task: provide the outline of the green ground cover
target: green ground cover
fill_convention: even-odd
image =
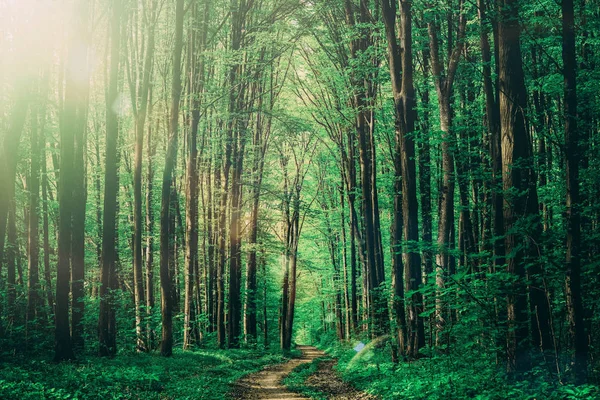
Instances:
[[[71,363],[56,364],[43,360],[26,360],[0,364],[0,399],[9,400],[58,399],[178,399],[224,400],[231,389],[231,384],[244,375],[257,371],[269,364],[284,362],[286,358],[280,353],[271,353],[258,350],[201,350],[190,352],[177,351],[172,358],[164,358],[157,354],[121,354],[113,359],[91,357]]]

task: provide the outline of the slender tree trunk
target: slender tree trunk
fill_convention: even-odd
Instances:
[[[99,344],[99,356],[114,356],[116,352],[116,320],[113,295],[112,291],[116,289],[117,278],[116,274],[117,256],[117,240],[116,236],[117,224],[118,190],[119,186],[118,167],[119,160],[118,141],[119,122],[115,104],[118,100],[118,80],[121,33],[121,8],[119,0],[113,0],[112,5],[111,36],[109,77],[106,110],[106,161],[102,245],[101,286],[100,291]],[[61,168],[61,177],[64,172]]]
[[[86,81],[79,89],[78,108],[80,106],[74,138],[74,156],[72,178],[73,184],[72,234],[72,269],[71,273],[72,299],[72,338],[73,346],[78,349],[84,349],[83,325],[85,302],[84,280],[85,276],[85,225],[87,193],[85,159],[87,136],[87,125],[89,81]],[[87,56],[87,48],[84,56]]]
[[[46,160],[46,143],[45,136],[42,131],[40,138],[40,146],[42,150],[41,162],[42,180],[42,213],[43,237],[44,269],[45,289],[48,307],[50,311],[51,321],[52,322],[54,318],[54,294],[52,288],[52,280],[50,264],[50,243],[48,197],[48,182]]]
[[[574,10],[573,0],[562,0],[562,19],[563,41],[562,50],[564,81],[566,165],[566,213],[567,225],[566,258],[566,288],[569,317],[575,350],[575,359],[574,368],[577,384],[586,382],[587,372],[588,342],[585,330],[584,313],[581,284],[581,203],[579,184],[579,162],[581,155],[579,144],[579,132],[577,124],[577,64],[576,56]]]
[[[270,115],[264,116],[260,111],[257,116],[253,145],[254,153],[253,165],[251,174],[252,178],[252,208],[250,220],[250,228],[248,260],[247,269],[246,290],[245,328],[248,341],[257,341],[257,310],[258,306],[257,267],[257,254],[259,222],[259,214],[260,198],[264,168],[265,157],[268,146],[272,120]],[[263,104],[262,100],[259,100],[259,110]],[[272,111],[272,105],[268,111]],[[270,103],[273,104],[273,98]]]
[[[154,185],[154,170],[153,165],[156,146],[152,141],[152,128],[150,123],[148,126],[147,151],[147,181],[145,205],[146,209],[146,269],[145,273],[146,283],[146,316],[149,320],[147,323],[147,350],[155,349],[155,332],[154,327],[150,321],[155,305],[154,280],[154,214],[152,201]],[[156,130],[158,132],[158,121]]]
[[[241,297],[241,228],[240,224],[241,214],[242,192],[242,181],[243,162],[245,147],[245,135],[243,128],[238,131],[236,149],[234,153],[234,167],[232,183],[231,217],[229,235],[230,253],[229,274],[229,297],[228,326],[229,346],[235,348],[239,347],[239,339],[241,335],[242,308]]]
[[[20,139],[27,115],[29,99],[29,95],[28,90],[20,85],[16,85],[15,90],[15,102],[12,110],[7,133],[0,140],[0,236],[0,272],[4,261],[5,243],[7,232],[7,227],[9,210],[14,199],[15,195],[15,183],[18,154]]]
[[[404,291],[402,286],[406,284],[406,290],[413,292],[408,308],[408,335],[404,350],[403,338],[400,338],[401,349],[413,358],[417,357],[419,350],[425,344],[423,319],[419,316],[422,311],[422,295],[416,291],[422,282],[421,259],[416,243],[418,242],[418,207],[416,185],[415,141],[412,135],[415,129],[416,103],[413,81],[412,48],[412,21],[411,3],[404,1],[400,2],[401,10],[400,33],[402,53],[400,52],[395,32],[396,3],[384,2],[384,20],[386,29],[392,86],[395,102],[396,128],[396,151],[395,170],[396,174],[395,223],[395,241],[397,248],[394,252],[401,252],[401,234],[398,230],[403,229],[405,239],[408,243],[404,251],[404,263],[396,256],[394,271],[397,281],[395,285],[397,301],[404,301]],[[404,324],[403,304],[396,309],[402,308],[397,317],[398,326],[402,328]],[[401,282],[404,273],[405,282]]]
[[[344,193],[343,179],[345,174],[342,170],[342,181],[339,188],[340,200],[340,213],[341,243],[342,251],[343,281],[344,302],[345,312],[345,337],[349,340],[354,330],[352,318],[352,312],[350,300],[349,281],[347,246],[347,238],[346,225]]]
[[[8,325],[15,325],[15,319],[18,313],[16,301],[17,296],[16,289],[17,280],[16,279],[16,267],[18,255],[17,233],[16,220],[16,203],[14,199],[9,203],[7,222],[7,247],[6,252],[7,274],[7,303]]]
[[[348,134],[348,151],[346,187],[348,201],[349,217],[350,239],[350,270],[351,277],[350,281],[351,305],[351,313],[352,329],[354,334],[358,327],[359,315],[358,287],[357,282],[358,278],[357,251],[357,243],[360,239],[357,217],[356,206],[356,197],[355,192],[357,187],[356,182],[355,153],[355,141],[352,133]],[[359,242],[359,255],[362,261],[362,247]]]
[[[165,168],[163,172],[160,223],[160,273],[162,328],[161,355],[168,357],[172,355],[173,341],[173,331],[172,320],[173,306],[172,287],[173,278],[170,274],[169,268],[170,252],[170,243],[174,233],[169,230],[171,215],[171,195],[173,176],[175,167],[178,143],[179,112],[181,92],[181,65],[183,41],[184,0],[177,0],[176,4],[175,25],[175,39],[173,53],[173,75],[171,93],[171,102],[169,134],[165,159]]]
[[[428,29],[432,71],[438,96],[440,127],[442,134],[441,152],[443,177],[439,197],[439,213],[436,265],[436,284],[437,288],[436,309],[436,344],[441,345],[443,339],[441,335],[445,328],[446,320],[444,298],[443,293],[445,289],[446,275],[451,274],[451,234],[454,224],[454,193],[455,179],[454,144],[455,138],[452,129],[452,93],[454,80],[463,47],[466,25],[466,18],[462,12],[464,2],[460,1],[459,26],[455,46],[449,27],[447,65],[443,67],[440,58],[439,42],[438,37],[439,25],[436,21],[428,22]],[[451,21],[451,14],[447,18]]]
[[[149,349],[143,329],[143,313],[142,308],[145,304],[145,299],[143,269],[143,227],[144,223],[142,213],[142,167],[144,136],[150,92],[150,83],[155,43],[155,29],[153,23],[155,16],[155,5],[153,1],[147,15],[151,21],[147,23],[146,31],[148,42],[144,50],[145,54],[141,83],[137,92],[139,97],[138,108],[135,118],[135,151],[133,185],[134,205],[133,221],[134,225],[133,256],[134,299],[135,303],[137,347],[141,352]]]
[[[35,330],[36,325],[35,321],[38,316],[42,302],[40,294],[39,267],[39,211],[40,169],[41,145],[45,142],[39,138],[43,136],[43,131],[39,126],[40,119],[44,118],[44,112],[40,110],[41,106],[38,106],[31,116],[30,136],[31,150],[31,157],[29,183],[29,207],[30,213],[29,217],[28,240],[28,290],[27,313],[27,336],[29,336],[29,332]]]

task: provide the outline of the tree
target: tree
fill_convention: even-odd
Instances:
[[[439,104],[440,126],[442,133],[442,158],[443,180],[440,192],[440,203],[437,244],[438,252],[436,259],[436,283],[438,287],[436,302],[436,323],[437,327],[436,342],[440,345],[443,340],[441,336],[446,323],[443,300],[443,292],[445,288],[446,275],[454,273],[451,269],[450,249],[453,245],[451,241],[451,233],[454,223],[455,156],[452,148],[455,138],[452,129],[452,91],[458,65],[462,52],[466,26],[466,17],[463,12],[463,4],[461,0],[459,10],[459,22],[455,46],[448,45],[448,52],[446,56],[448,64],[445,68],[440,55],[438,33],[440,29],[439,25],[435,19],[428,23],[428,28],[432,76],[433,74]],[[452,41],[451,36],[447,40]]]
[[[118,145],[119,131],[118,110],[119,105],[118,81],[121,41],[121,6],[119,0],[114,0],[111,4],[110,64],[109,73],[109,83],[106,100],[106,148],[104,206],[103,218],[101,280],[100,293],[99,342],[99,356],[113,356],[117,353],[116,342],[117,333],[114,301],[112,292],[117,288],[116,265],[117,260],[116,239],[118,176]]]
[[[532,261],[532,265],[526,271],[527,251],[531,251],[532,244],[528,243],[538,230],[539,221],[536,183],[530,163],[532,153],[531,144],[526,128],[524,111],[527,105],[520,41],[520,28],[517,21],[519,13],[517,2],[510,0],[505,0],[501,5],[501,15],[498,25],[500,116],[502,144],[502,170],[504,197],[505,248],[508,273],[515,276],[507,298],[508,329],[508,371],[520,373],[531,367],[529,336],[531,331],[534,343],[538,341],[541,349],[547,349],[550,345],[547,308],[547,301],[539,300],[541,288],[530,285],[531,321],[527,298],[527,276],[537,279],[539,271],[539,261]],[[525,248],[518,244],[523,241],[528,244]]]
[[[566,263],[566,289],[569,317],[575,350],[575,362],[574,366],[577,383],[585,383],[587,372],[588,340],[585,329],[581,282],[581,252],[580,248],[581,238],[581,210],[579,170],[579,164],[581,156],[579,141],[579,133],[577,123],[577,65],[575,39],[574,4],[572,0],[562,0],[562,22],[563,38],[562,49],[564,80],[564,90],[566,181],[566,214],[567,220]]]
[[[394,155],[395,179],[393,258],[394,266],[394,283],[396,302],[396,318],[399,329],[399,341],[401,353],[405,351],[412,357],[416,357],[419,350],[425,343],[423,319],[419,316],[422,311],[422,295],[417,291],[422,280],[421,273],[421,258],[416,245],[419,239],[415,151],[415,142],[411,134],[415,131],[416,107],[416,97],[413,82],[412,47],[412,28],[411,3],[405,1],[401,2],[401,52],[397,42],[395,29],[396,25],[396,2],[383,1],[382,6],[388,44],[388,57],[395,107],[396,146]],[[407,292],[413,292],[408,309],[409,330],[405,333],[404,288],[405,283]],[[407,244],[404,251],[404,266],[400,258],[402,230]]]
[[[138,350],[147,350],[147,345],[145,341],[142,323],[142,308],[145,304],[144,280],[143,276],[142,241],[143,232],[142,205],[142,169],[144,138],[148,107],[155,46],[155,26],[158,16],[156,1],[152,1],[147,9],[143,9],[146,23],[145,28],[148,40],[144,48],[139,52],[145,54],[140,81],[137,86],[133,81],[131,87],[135,119],[135,137],[134,184],[134,252],[133,256],[134,272],[134,290],[136,313],[136,332],[138,339]]]
[[[175,167],[178,142],[179,113],[181,90],[181,65],[183,42],[184,0],[177,0],[175,18],[175,39],[173,51],[172,83],[171,90],[171,104],[169,126],[169,135],[162,182],[160,224],[160,276],[161,298],[162,330],[161,355],[168,357],[172,356],[173,338],[172,318],[173,308],[172,286],[173,278],[169,272],[170,246],[171,237],[174,233],[170,228],[171,208],[171,196],[173,176],[173,171]]]
[[[198,16],[194,22],[195,28],[192,45],[190,57],[195,57],[190,62],[190,89],[192,100],[191,123],[188,139],[188,147],[189,151],[186,169],[186,249],[185,272],[184,347],[189,349],[192,339],[192,329],[197,330],[197,327],[192,328],[192,321],[194,290],[194,285],[198,280],[199,271],[197,270],[198,262],[197,256],[198,252],[198,169],[198,150],[197,145],[198,127],[200,120],[200,107],[201,97],[204,91],[205,63],[202,53],[206,47],[208,23],[210,4],[206,2],[201,20]],[[197,284],[196,291],[201,290]]]

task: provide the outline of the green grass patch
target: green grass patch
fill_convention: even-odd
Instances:
[[[121,354],[113,359],[91,357],[71,363],[56,364],[43,360],[22,360],[18,362],[0,364],[0,398],[8,400],[54,399],[192,399],[221,400],[227,398],[232,383],[247,374],[261,370],[264,366],[285,361],[285,357],[280,353],[271,353],[258,350],[202,350],[186,352],[176,351],[172,358],[164,358],[157,354]]]
[[[318,372],[320,362],[331,360],[331,358],[326,356],[325,357],[315,358],[312,362],[299,365],[284,379],[284,383],[287,388],[292,391],[317,400],[326,400],[327,398],[325,394],[310,386],[306,385],[306,381],[308,377]]]

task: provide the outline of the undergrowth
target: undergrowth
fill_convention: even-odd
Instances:
[[[463,352],[460,357],[449,355],[435,355],[412,362],[401,362],[396,365],[391,362],[390,349],[384,346],[379,348],[368,346],[358,352],[353,348],[357,343],[342,344],[332,341],[328,343],[322,343],[321,348],[340,360],[336,367],[341,377],[363,391],[379,396],[382,400],[403,399],[488,399],[492,400],[515,399],[600,399],[600,391],[597,386],[589,385],[576,386],[560,383],[558,378],[553,378],[544,369],[536,368],[525,379],[517,381],[509,379],[501,368],[495,364],[493,355],[473,352]]]
[[[189,399],[222,400],[226,398],[232,383],[244,375],[258,371],[266,365],[283,362],[286,358],[280,353],[271,353],[258,350],[201,350],[190,352],[176,351],[172,358],[164,358],[156,354],[121,354],[113,359],[90,357],[71,363],[54,364],[46,360],[15,360],[0,364],[0,399],[11,400],[60,399]]]

